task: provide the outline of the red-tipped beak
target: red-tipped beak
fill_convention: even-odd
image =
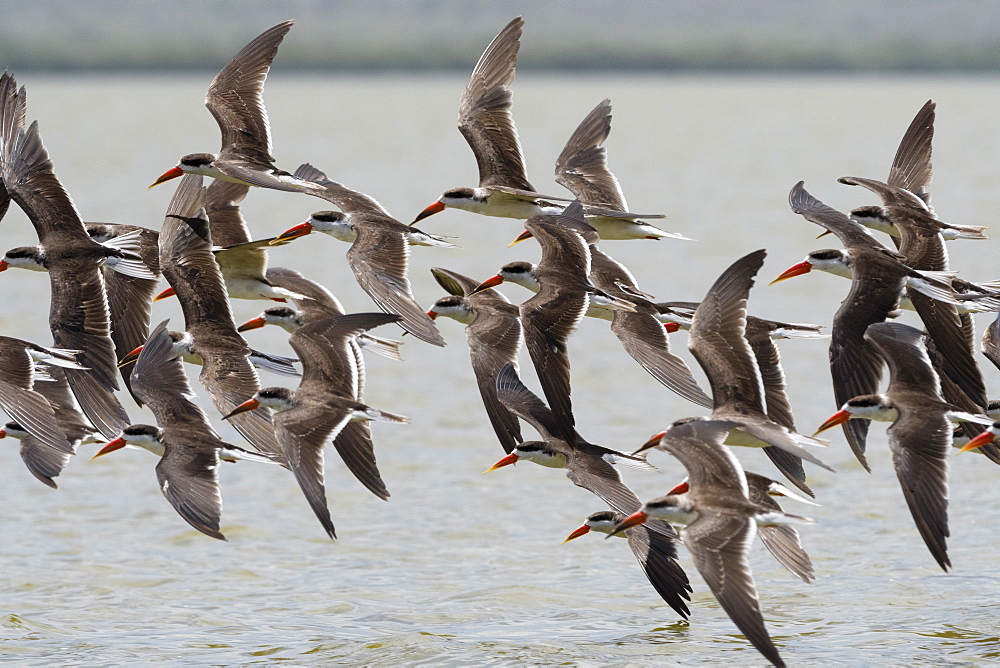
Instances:
[[[89,459],[92,460],[122,448],[127,444],[125,438],[118,437],[108,442],[94,455]]]
[[[236,331],[243,332],[263,327],[267,324],[265,318],[260,316],[247,321],[238,327]]]
[[[520,457],[515,453],[511,453],[498,461],[491,467],[482,473],[488,473],[508,465],[516,463]]]
[[[0,272],[5,271],[9,266],[9,265],[6,261],[0,260]]]
[[[972,439],[964,446],[959,451],[959,453],[965,452],[987,445],[995,440],[995,435],[989,431],[984,431]]]
[[[158,301],[176,295],[175,291],[173,287],[169,287],[164,290],[153,298],[153,302]]]
[[[667,322],[669,323],[664,323],[664,327],[668,333],[674,333],[680,330],[680,325],[675,322]]]
[[[632,527],[645,523],[649,517],[644,511],[638,511],[628,517],[616,526],[613,531],[608,537],[614,536]]]
[[[508,245],[508,247],[511,247],[518,243],[533,237],[533,233],[527,230],[523,231],[517,238]]]
[[[495,287],[504,282],[503,276],[497,274],[483,282],[472,291],[469,295],[475,294],[484,290]]]
[[[833,415],[822,424],[817,430],[814,435],[822,432],[833,427],[846,422],[851,418],[851,413],[845,410],[840,410]]]
[[[237,406],[228,414],[222,417],[224,419],[228,419],[236,415],[249,411],[254,410],[260,407],[260,402],[257,400],[252,398]]]
[[[678,495],[687,493],[690,489],[689,482],[686,480],[675,486],[675,487],[668,491],[667,495]]]
[[[435,320],[438,316],[438,312],[431,310],[427,310],[426,314],[431,320]]]
[[[667,434],[668,430],[664,430],[654,435],[638,449],[632,454],[634,455],[657,446],[662,438]]]
[[[120,368],[136,361],[144,346],[139,346],[124,356],[120,359],[117,366]]]
[[[564,543],[568,542],[589,533],[590,529],[588,525],[584,524],[573,531],[563,542]]]
[[[310,234],[313,230],[313,226],[308,222],[304,222],[289,229],[277,236],[271,243],[271,245],[281,242],[287,242],[305,235]]]
[[[441,201],[436,201],[424,209],[413,221],[410,225],[412,226],[423,219],[440,212],[444,210],[446,207]]]
[[[807,261],[803,261],[789,268],[770,283],[769,285],[772,285],[778,282],[797,276],[810,272],[812,265]]]
[[[156,181],[146,189],[150,189],[166,181],[182,176],[184,173],[177,165],[161,175]]]

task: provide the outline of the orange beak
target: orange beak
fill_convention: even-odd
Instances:
[[[120,359],[117,366],[120,368],[136,361],[144,346],[139,346],[124,356]]]
[[[184,173],[179,167],[175,166],[161,175],[156,181],[146,189],[150,189],[166,181],[182,176]]]
[[[662,438],[667,434],[668,430],[664,430],[654,435],[638,449],[632,454],[634,455],[657,446]]]
[[[851,413],[845,410],[840,410],[833,415],[822,424],[814,434],[814,436],[837,425],[847,422],[851,417]]]
[[[680,330],[680,325],[675,322],[667,322],[669,323],[664,323],[664,327],[668,333],[674,333]]]
[[[237,406],[228,414],[222,417],[224,419],[228,419],[236,415],[256,409],[260,407],[260,402],[257,400],[252,398]]]
[[[8,268],[9,264],[6,261],[0,260],[0,272],[4,271]]]
[[[645,523],[648,519],[648,515],[644,512],[640,510],[628,517],[616,526],[613,531],[608,537],[609,538],[618,534],[632,527]]]
[[[563,544],[570,541],[589,533],[590,529],[588,525],[584,524],[573,531],[563,542]]]
[[[313,226],[308,222],[304,222],[289,229],[277,236],[269,245],[275,245],[280,243],[284,243],[309,234],[313,231]]]
[[[470,296],[487,289],[495,287],[504,282],[503,276],[497,274],[483,282],[478,286],[469,294]]]
[[[533,233],[526,230],[520,234],[517,238],[508,245],[508,247],[512,247],[516,244],[522,241],[529,239],[533,237]]]
[[[432,321],[437,319],[438,314],[436,311],[430,310],[426,312],[426,314]]]
[[[175,291],[173,287],[169,287],[154,297],[153,300],[154,302],[176,295]]]
[[[803,261],[789,268],[770,283],[769,286],[784,280],[810,272],[812,265],[807,261]]]
[[[686,480],[677,485],[669,491],[668,491],[667,495],[678,495],[686,493],[690,490],[689,482]]]
[[[108,442],[94,455],[89,459],[92,460],[117,450],[124,448],[127,444],[124,438],[118,437]]]
[[[266,320],[262,317],[259,317],[249,320],[237,328],[237,332],[243,332],[255,329],[264,327],[266,324]]]
[[[7,435],[5,430],[1,429],[0,430],[0,439],[5,438]]]
[[[482,473],[485,474],[508,465],[516,463],[520,457],[515,453],[511,453],[498,461],[491,467]]]
[[[410,225],[411,226],[424,219],[430,216],[445,210],[445,206],[441,201],[436,201],[424,209],[413,221]]]
[[[995,440],[995,436],[989,431],[984,431],[972,439],[964,446],[959,450],[959,454],[971,450],[987,445]]]

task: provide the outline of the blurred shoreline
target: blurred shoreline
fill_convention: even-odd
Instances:
[[[974,0],[958,3],[939,0],[845,0],[833,3],[816,0],[759,0],[737,3],[726,0],[693,0],[600,2],[593,0],[504,1],[500,2],[427,0],[404,2],[350,2],[342,0],[289,0],[278,3],[262,0],[184,0],[131,3],[107,0],[70,3],[45,0],[29,3],[0,0],[0,66],[18,71],[91,72],[216,71],[250,38],[280,21],[291,18],[297,20],[275,63],[275,70],[317,72],[468,72],[489,40],[514,16],[524,15],[526,25],[517,67],[522,71],[673,72],[976,72],[996,74],[1000,69],[1000,0]]]

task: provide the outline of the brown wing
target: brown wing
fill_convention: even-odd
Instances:
[[[160,262],[163,274],[175,291],[185,317],[185,328],[192,337],[194,350],[203,359],[203,368],[199,378],[219,412],[226,415],[260,388],[258,376],[249,360],[250,348],[236,330],[220,270],[211,250],[212,245],[209,227],[203,208],[204,192],[201,176],[185,175],[169,205],[160,236]],[[271,425],[270,411],[263,408],[231,418],[231,422],[240,434],[259,450],[280,459],[281,455]]]
[[[326,174],[308,163],[301,164],[294,174],[298,178],[316,184],[317,188],[310,188],[307,193],[325,200],[333,204],[346,213],[366,213],[373,216],[391,218],[390,214],[386,210],[379,202],[369,195],[351,189],[328,178]]]
[[[372,328],[401,320],[399,315],[379,313],[361,313],[333,317],[313,322],[298,329],[289,337],[289,342],[303,364],[303,383],[323,383],[327,392],[352,400],[359,396],[360,386],[359,370],[355,353],[350,343],[354,338]]]
[[[204,190],[201,176],[185,175],[182,180],[169,205],[159,239],[159,258],[164,277],[175,291],[184,314],[186,330],[195,336],[210,332],[229,339],[246,355],[250,350],[236,332],[230,307],[221,272],[213,254],[210,227],[203,208]]]
[[[930,207],[931,196],[928,189],[933,177],[931,159],[936,105],[932,100],[928,100],[913,119],[902,139],[896,153],[886,181],[888,185],[905,189],[917,195]]]
[[[213,538],[227,540],[219,529],[222,509],[222,500],[217,471],[219,463],[218,449],[201,443],[182,432],[176,433],[165,429],[164,438],[165,453],[156,467],[157,480],[163,494],[183,519],[196,529]]]
[[[636,526],[626,532],[629,546],[655,590],[680,616],[686,619],[690,613],[685,600],[690,600],[689,593],[691,589],[687,575],[677,561],[677,537],[667,523],[660,523],[660,527],[666,533],[659,533],[652,531],[645,525]]]
[[[879,196],[885,206],[889,207],[896,206],[902,206],[922,209],[926,206],[921,198],[907,190],[891,186],[881,181],[859,177],[840,177],[837,182],[844,184],[864,187]]]
[[[746,336],[752,350],[762,377],[764,387],[766,411],[771,420],[794,431],[795,429],[793,413],[786,390],[785,377],[781,366],[779,350],[770,337],[770,323],[748,316]]]
[[[109,328],[109,310],[101,271],[96,263],[82,258],[75,262],[63,262],[52,264],[49,272],[53,293],[50,309],[50,326],[55,347],[83,351],[75,358],[88,370],[66,369],[66,378],[83,411],[94,425],[110,439],[131,422],[112,391],[118,389],[115,351]]]
[[[285,21],[267,30],[246,45],[213,79],[205,99],[205,104],[219,125],[222,135],[222,153],[239,155],[264,163],[272,162],[269,124],[262,96],[262,91],[267,74],[281,42],[292,25],[293,21]]]
[[[9,195],[27,215],[35,229],[40,243],[50,249],[73,244],[79,252],[98,246],[90,238],[70,197],[53,171],[53,166],[39,133],[37,120],[25,130],[23,115],[19,117],[20,125],[11,125],[0,138],[0,173]],[[4,105],[6,100],[0,100],[0,106]]]
[[[890,448],[895,469],[908,506],[923,540],[942,569],[947,571],[951,565],[947,552],[946,539],[949,535],[947,514],[948,496],[948,469],[947,456],[952,436],[952,428],[941,410],[927,410],[923,406],[897,406],[899,417],[888,430]]]
[[[477,318],[466,329],[472,365],[482,399],[492,426],[505,451],[509,454],[522,440],[519,421],[499,400],[497,390],[497,379],[504,365],[511,364],[516,371],[516,358],[523,339],[523,335],[517,307],[509,304],[488,305],[480,303],[477,295],[472,298],[476,300]]]
[[[620,311],[615,311],[612,322],[611,328],[628,354],[659,382],[680,396],[697,404],[708,408],[712,408],[712,399],[700,388],[691,371],[683,360],[670,352],[667,334],[663,324],[654,316],[647,313]]]
[[[589,245],[583,236],[588,233],[594,234],[593,241],[599,240],[592,228],[587,231],[580,231],[574,228],[581,224],[586,226],[585,222],[570,216],[557,216],[541,215],[532,217],[525,222],[525,228],[533,234],[540,246],[542,252],[539,267],[563,285],[589,285],[589,275],[591,271],[591,254]]]
[[[794,417],[786,390],[785,377],[780,364],[780,354],[769,334],[770,323],[748,316],[747,336],[763,380],[767,416],[774,422],[795,432]],[[805,473],[801,458],[781,448],[764,448],[764,453],[786,477],[802,490],[811,495],[814,493],[805,484]]]
[[[641,506],[641,502],[632,490],[625,485],[617,469],[602,458],[571,453],[566,464],[567,476],[574,484],[587,490],[599,497],[615,510],[626,515],[636,512]]]
[[[477,282],[471,278],[453,271],[437,267],[432,267],[430,271],[438,284],[450,294],[456,296],[462,297],[467,295],[474,291],[477,286]]]
[[[157,281],[123,274],[105,265],[102,270],[108,297],[111,322],[111,336],[115,346],[116,356],[120,359],[145,341],[149,333],[150,311],[152,299],[157,287]],[[91,237],[100,241],[138,232],[139,255],[151,273],[158,277],[160,273],[158,248],[159,236],[157,231],[137,226],[111,223],[86,223],[87,230]],[[132,369],[130,365],[120,369],[127,380]]]
[[[692,555],[696,567],[723,608],[739,629],[762,655],[775,665],[784,666],[783,662],[765,628],[759,604],[759,599],[748,559],[749,552],[755,531],[755,525],[751,519],[743,517],[713,514],[699,514],[698,518],[682,531],[682,538]]]
[[[793,212],[833,233],[848,250],[861,247],[885,249],[865,227],[852,220],[845,214],[832,208],[814,197],[804,189],[802,180],[791,189],[789,196],[789,204]]]
[[[536,191],[526,177],[523,154],[511,112],[512,94],[509,88],[514,79],[517,53],[524,20],[518,16],[508,24],[489,45],[475,67],[460,100],[458,119],[458,127],[475,155],[479,168],[479,187],[508,186],[529,191]]]
[[[142,344],[148,336],[151,313],[151,304],[157,288],[157,281],[128,276],[104,267],[102,271],[107,291],[111,328],[111,337],[114,344],[116,358],[120,359]],[[120,368],[126,386],[130,388],[130,377],[132,370],[130,365]]]
[[[941,224],[928,212],[916,209],[912,206],[887,206],[883,207],[888,219],[900,233],[899,251],[904,257],[904,262],[913,269],[922,270],[943,271],[948,269],[948,254],[945,242],[941,232]]]
[[[496,377],[495,384],[497,398],[504,407],[528,423],[547,441],[554,439],[565,440],[560,426],[552,412],[544,403],[521,382],[513,365],[509,363],[504,365]]]
[[[18,130],[26,125],[26,94],[23,86],[18,90],[14,76],[6,71],[0,76],[0,136],[4,145],[14,137]]]
[[[838,408],[851,398],[877,392],[884,364],[883,360],[874,347],[863,337],[869,326],[875,323],[884,322],[895,306],[904,282],[902,277],[888,274],[876,256],[865,255],[854,258],[851,290],[833,318],[829,356],[836,403]],[[843,424],[844,431],[852,450],[860,462],[869,470],[864,454],[869,420],[853,419]]]
[[[69,454],[73,452],[66,435],[58,425],[52,407],[42,395],[32,390],[20,388],[0,380],[0,407],[18,424],[40,441],[43,446]]]
[[[575,421],[572,411],[570,375],[570,362],[566,346],[569,335],[576,329],[588,306],[588,293],[581,289],[575,289],[571,286],[567,289],[549,282],[543,282],[540,292],[521,305],[520,313],[526,345],[544,394],[564,434],[573,434]]]
[[[914,290],[907,289],[911,301],[941,355],[942,371],[976,404],[984,408],[988,403],[984,379],[974,356],[975,350],[974,335],[965,324],[970,320],[967,315],[964,320],[955,306],[933,299]]]
[[[383,500],[387,500],[390,495],[378,468],[371,436],[370,421],[351,421],[346,424],[333,440],[333,445],[349,470],[367,489]]]
[[[274,419],[278,441],[296,478],[309,504],[327,533],[332,539],[336,538],[335,529],[328,510],[325,492],[323,447],[346,425],[350,418],[350,409],[319,403],[302,403],[277,414]]]
[[[56,346],[83,351],[77,360],[92,371],[70,370],[67,376],[81,406],[95,425],[110,437],[130,421],[111,392],[118,388],[115,354],[110,336],[108,307],[98,262],[106,254],[105,249],[90,238],[69,196],[52,170],[52,164],[38,132],[37,122],[24,130],[23,98],[11,99],[13,80],[9,79],[0,89],[7,98],[0,100],[0,108],[5,109],[0,140],[0,172],[10,195],[27,214],[47,252],[52,293],[49,320]],[[90,382],[79,380],[82,373],[90,374]]]
[[[150,408],[160,428],[176,427],[179,432],[192,434],[207,440],[218,439],[205,413],[192,401],[195,396],[184,371],[182,362],[173,349],[173,344],[166,330],[167,321],[162,321],[153,331],[145,343],[134,366],[132,383],[135,393]]]
[[[240,204],[249,191],[250,186],[216,179],[212,179],[205,192],[205,209],[209,221],[212,241],[218,247],[229,247],[251,242],[252,236],[240,210]]]
[[[575,130],[556,161],[555,180],[569,190],[582,202],[589,205],[598,205],[621,211],[627,211],[627,205],[620,184],[608,167],[606,150],[603,145],[611,130],[611,104],[609,99],[605,99],[594,108]]]
[[[46,445],[30,434],[21,439],[19,451],[21,457],[28,470],[41,482],[54,489],[58,487],[53,478],[58,477],[69,461],[72,454],[67,452],[56,450]]]
[[[409,248],[401,231],[394,228],[400,223],[385,220],[371,221],[367,220],[356,225],[357,239],[347,253],[347,259],[359,284],[373,300],[379,308],[386,312],[400,315],[404,318],[400,325],[405,330],[423,341],[443,347],[446,343],[434,323],[414,300],[406,273],[408,264]]]
[[[986,329],[982,339],[981,346],[983,354],[1000,370],[1000,313]]]
[[[815,571],[809,555],[802,547],[797,529],[789,525],[757,527],[758,535],[761,541],[776,560],[790,572],[805,582],[809,583],[815,580]]]
[[[923,343],[923,334],[915,328],[901,323],[889,322],[871,324],[867,329],[865,339],[875,344],[888,364],[890,372],[890,393],[894,387],[913,388],[928,396],[940,399],[941,388],[938,377],[933,368]]]
[[[763,264],[766,251],[760,250],[739,259],[725,271],[713,285],[695,312],[689,334],[688,347],[704,370],[709,379],[715,409],[729,408],[743,412],[749,410],[763,414],[765,410],[763,382],[750,346],[745,337],[747,297],[755,276]]]
[[[271,284],[308,297],[308,299],[290,299],[299,313],[304,324],[319,319],[344,314],[344,309],[338,299],[326,288],[320,284],[307,278],[298,271],[281,267],[268,267],[265,276]]]
[[[78,405],[70,389],[63,370],[57,367],[50,366],[45,370],[51,380],[38,381],[33,389],[45,397],[52,407],[57,423],[75,448],[79,441],[88,436],[94,434],[94,428],[85,417],[77,408]]]
[[[696,493],[710,494],[711,489],[726,490],[725,494],[739,494],[741,489],[746,493],[746,479],[739,463],[729,450],[722,445],[730,430],[739,425],[733,422],[694,418],[673,423],[658,447],[665,450],[678,459],[687,471],[691,489]]]

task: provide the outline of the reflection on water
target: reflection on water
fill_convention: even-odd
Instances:
[[[154,458],[135,450],[87,463],[88,445],[60,479],[58,492],[44,488],[24,470],[13,447],[4,442],[3,562],[6,585],[0,617],[0,652],[22,663],[255,663],[506,663],[761,664],[761,658],[737,633],[681,551],[695,587],[691,621],[683,622],[656,597],[624,545],[602,540],[559,541],[602,503],[551,470],[525,465],[479,475],[500,453],[478,400],[460,325],[440,323],[450,347],[440,350],[405,337],[404,363],[370,359],[367,396],[372,405],[413,417],[413,425],[374,425],[380,464],[393,498],[377,501],[329,456],[327,486],[340,543],[329,544],[287,472],[246,462],[222,467],[225,545],[189,530],[155,489]],[[834,182],[840,175],[884,176],[903,130],[927,97],[939,101],[933,202],[950,223],[994,223],[1000,142],[994,118],[1000,87],[995,80],[688,77],[518,78],[514,108],[533,182],[552,193],[552,161],[577,122],[604,96],[615,104],[609,157],[634,210],[667,212],[663,225],[698,242],[610,242],[604,249],[631,268],[643,289],[663,299],[698,299],[733,258],[763,246],[769,258],[750,300],[751,311],[763,317],[828,324],[849,283],[828,275],[810,275],[767,288],[766,282],[809,252],[832,243],[787,209],[786,192],[800,178],[816,196],[843,210],[868,202],[864,194]],[[839,471],[810,479],[822,507],[794,510],[819,520],[802,532],[819,580],[804,586],[755,546],[752,558],[768,627],[789,664],[974,663],[997,660],[999,584],[982,566],[995,549],[996,468],[969,454],[952,461],[951,574],[938,572],[911,522],[889,460],[882,426],[874,426],[869,446],[873,475],[858,467],[839,433],[821,457]],[[461,78],[290,78],[268,80],[266,95],[278,164],[288,169],[307,159],[348,185],[371,193],[406,223],[446,188],[475,184],[475,162],[453,124]],[[38,118],[57,170],[85,217],[159,227],[171,187],[144,188],[182,154],[216,147],[218,131],[202,104],[205,77],[140,79],[26,77],[30,119]],[[677,418],[700,412],[653,382],[621,349],[604,322],[587,321],[569,342],[580,431],[591,441],[630,450]],[[440,265],[483,279],[507,261],[538,257],[531,243],[508,248],[520,225],[449,210],[421,223],[428,232],[457,236],[460,249],[415,248],[410,259],[414,292],[425,305],[442,295],[427,269]],[[786,341],[781,347],[797,422],[806,433],[834,411],[823,341]],[[342,259],[347,246],[324,236],[273,250],[272,260],[325,282],[352,311],[374,310]],[[35,273],[8,271],[0,279],[0,332],[45,342],[48,280]],[[243,208],[257,237],[280,232],[324,205],[285,193],[253,192]],[[995,242],[951,244],[952,262],[971,279],[997,279]],[[660,495],[684,475],[676,461],[654,454],[660,473],[624,472],[641,497]],[[30,225],[14,211],[2,223],[7,247],[36,243]],[[289,354],[284,333],[269,328],[248,333],[253,347]],[[157,302],[153,318],[181,319],[177,304]],[[235,303],[236,320],[254,317],[265,303]],[[758,452],[739,452],[749,469],[771,470]],[[997,388],[997,371],[984,361],[988,387]],[[684,335],[673,335],[674,348],[685,356]],[[504,291],[515,301],[527,295],[514,285]]]

